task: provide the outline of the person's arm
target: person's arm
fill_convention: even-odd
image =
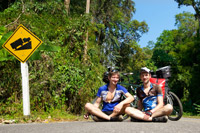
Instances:
[[[120,112],[124,105],[131,103],[134,99],[134,97],[128,92],[125,94],[126,98],[127,99],[125,99],[119,103],[119,104],[115,106],[113,111],[118,113],[119,112]]]
[[[102,87],[101,86],[98,90],[96,97],[96,100],[94,104],[93,105],[98,108],[99,108],[101,102],[102,96],[101,95],[102,91]]]
[[[101,97],[97,97],[97,98],[94,104],[95,107],[99,108],[101,101]]]
[[[142,101],[139,99],[137,103],[137,109],[141,111],[142,111],[143,108]]]
[[[131,103],[134,99],[134,98],[128,91],[125,95],[126,97],[127,98],[122,101],[119,103],[123,105]]]
[[[140,96],[141,90],[140,92],[141,87],[138,87],[136,90],[136,94],[138,98],[137,107],[138,110],[142,111],[143,107],[143,104]]]
[[[151,113],[154,113],[155,112],[164,106],[163,99],[162,88],[161,87],[157,85],[156,88],[157,86],[157,93],[158,91],[157,98],[158,103],[157,106],[155,108],[151,110]]]

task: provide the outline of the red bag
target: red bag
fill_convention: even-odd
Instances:
[[[163,100],[165,97],[165,82],[166,80],[162,78],[150,78],[150,82],[154,84],[160,85],[161,86],[163,95]]]

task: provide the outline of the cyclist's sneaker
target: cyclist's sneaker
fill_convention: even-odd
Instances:
[[[164,123],[168,121],[168,120],[167,116],[162,116],[160,117],[155,117],[151,120],[154,122],[164,122]]]
[[[96,122],[103,122],[108,121],[102,118],[96,117],[98,116],[93,116],[93,120]]]
[[[119,116],[111,117],[110,121],[114,121],[112,122],[117,121],[115,122],[119,121],[123,121],[123,116],[121,115],[117,115]]]
[[[143,122],[143,120],[141,120],[131,117],[131,122]]]
[[[131,118],[131,122],[138,122],[138,119],[133,118],[132,116]]]
[[[148,121],[142,120],[131,117],[131,122],[150,122]]]

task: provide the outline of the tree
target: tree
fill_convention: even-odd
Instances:
[[[161,34],[157,39],[157,42],[155,44],[155,48],[159,48],[166,51],[166,53],[170,53],[169,52],[174,50],[176,44],[176,40],[175,39],[177,35],[177,30],[173,30],[169,31],[170,30],[164,30]]]
[[[178,4],[179,8],[183,5],[188,6],[192,6],[194,9],[196,14],[195,15],[196,19],[198,20],[199,26],[198,30],[197,31],[197,36],[199,39],[200,31],[200,1],[198,0],[175,0]]]
[[[131,47],[122,45],[131,45],[132,41],[138,41],[143,33],[145,33],[148,31],[147,24],[144,22],[139,22],[136,20],[132,20],[133,14],[135,12],[134,3],[132,0],[127,0],[123,1],[119,0],[95,0],[91,2],[93,21],[94,23],[95,21],[97,28],[95,32],[96,38],[96,43],[101,46],[102,55],[103,54],[104,54],[108,57],[107,60],[103,59],[103,63],[107,65],[109,61],[110,62],[115,65],[122,57],[120,57],[120,48]],[[128,56],[131,53],[127,53]]]
[[[192,102],[193,103],[199,103],[198,96],[196,94],[200,93],[198,87],[197,78],[198,80],[200,71],[200,67],[197,62],[199,61],[199,45],[197,36],[198,32],[196,32],[199,27],[198,26],[198,22],[195,18],[194,15],[188,12],[184,12],[179,14],[178,14],[174,17],[176,17],[176,21],[175,25],[178,27],[177,30],[164,30],[161,35],[157,38],[157,42],[155,44],[155,48],[153,49],[154,53],[153,54],[152,59],[157,67],[161,67],[167,65],[171,65],[172,71],[172,76],[170,79],[170,86],[177,95],[181,98],[184,103],[184,105]],[[192,104],[190,104],[191,108]],[[184,109],[187,110],[187,108]]]
[[[194,36],[197,32],[196,32],[198,28],[198,21],[194,19],[196,18],[194,16],[192,13],[188,12],[184,12],[179,14],[178,14],[175,16],[176,20],[175,24],[178,28],[180,34],[181,32],[182,34],[185,38],[189,38]]]

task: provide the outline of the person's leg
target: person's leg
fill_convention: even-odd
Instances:
[[[149,116],[145,114],[141,111],[132,107],[128,107],[125,109],[125,113],[134,118],[141,120],[148,121],[152,121],[152,117]]]
[[[125,109],[128,107],[130,107],[130,104],[125,104],[127,105],[124,105],[122,109],[121,109],[119,113],[114,112],[108,116],[113,117],[114,117],[121,114],[125,114]]]
[[[90,103],[86,103],[85,108],[89,113],[98,117],[102,118],[106,120],[110,120],[110,116],[109,116],[104,113],[97,107]]]
[[[173,110],[173,109],[172,105],[168,104],[164,106],[163,107],[152,114],[152,117],[167,116],[170,115]]]

